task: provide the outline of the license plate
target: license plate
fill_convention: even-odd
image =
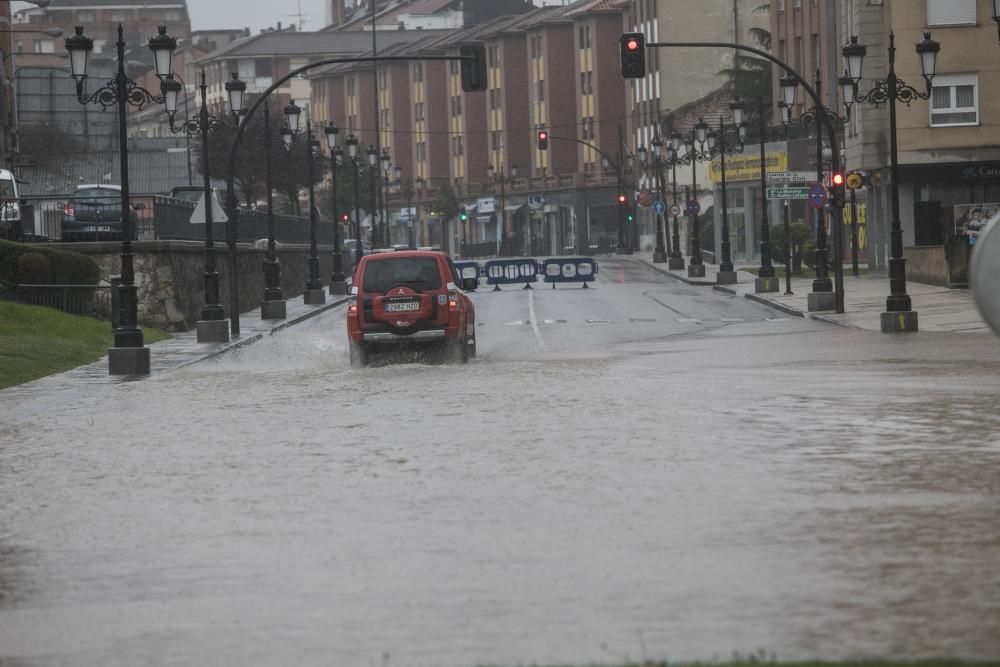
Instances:
[[[413,301],[406,302],[392,302],[383,304],[383,310],[386,312],[407,312],[418,311],[420,307],[420,303]]]

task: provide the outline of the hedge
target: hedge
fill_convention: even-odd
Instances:
[[[96,285],[100,280],[100,270],[96,262],[88,256],[70,251],[49,248],[36,244],[24,244],[0,240],[0,282],[20,284]],[[22,260],[23,255],[39,255],[48,260],[48,266],[36,256]]]

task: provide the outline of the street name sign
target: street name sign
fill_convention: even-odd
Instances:
[[[771,172],[767,173],[767,185],[777,185],[793,183],[800,183],[807,184],[815,180],[817,174],[810,172],[797,171],[793,172]]]
[[[784,187],[767,187],[767,197],[770,199],[809,199],[809,186],[786,186]]]

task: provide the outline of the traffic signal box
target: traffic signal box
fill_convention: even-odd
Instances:
[[[459,47],[459,54],[463,59],[460,67],[462,88],[464,92],[481,92],[487,90],[487,70],[485,45],[480,44],[463,46]]]
[[[626,79],[638,79],[646,76],[646,63],[645,40],[643,33],[634,33],[624,33],[621,38],[620,47],[620,61],[622,77]]]
[[[464,223],[468,220],[468,216],[466,207],[461,207],[460,210],[459,214],[459,218],[460,222]]]
[[[628,200],[627,196],[623,193],[619,193],[617,197],[617,202],[620,206],[625,207],[628,205]]]
[[[845,205],[845,199],[846,177],[843,172],[832,172],[830,179],[831,186],[829,190],[831,206],[842,209]]]
[[[539,130],[537,134],[537,146],[538,150],[547,150],[548,146],[549,134],[547,130]]]

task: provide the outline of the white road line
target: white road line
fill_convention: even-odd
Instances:
[[[697,319],[689,318],[680,318],[676,321],[683,323],[693,323],[698,324],[702,323],[701,320]]]
[[[532,327],[534,333],[540,344],[543,349],[547,349],[536,319],[534,305],[533,292],[529,292],[528,296],[529,314],[529,321]]]
[[[589,323],[610,323],[610,320],[604,319],[587,319],[586,322]]]
[[[722,317],[721,322],[726,323],[732,323],[745,322],[745,320],[741,318],[723,318]]]

